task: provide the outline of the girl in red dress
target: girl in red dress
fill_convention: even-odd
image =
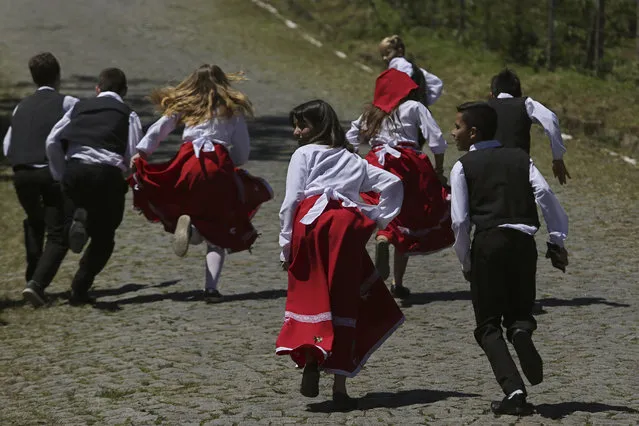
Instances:
[[[162,111],[162,117],[153,124],[137,146],[138,154],[132,160],[133,175],[129,182],[134,190],[134,204],[149,220],[162,223],[166,231],[174,234],[173,249],[178,256],[185,256],[190,244],[207,243],[205,297],[209,302],[218,302],[223,299],[217,288],[226,253],[249,249],[259,234],[250,222],[260,204],[273,198],[271,188],[263,179],[252,176],[238,167],[249,160],[250,144],[245,118],[253,114],[252,106],[247,96],[232,87],[229,82],[243,79],[239,74],[225,74],[218,66],[205,64],[200,67],[176,87],[161,88],[152,93],[151,100]],[[150,165],[147,159],[178,125],[185,125],[180,149],[170,162]]]
[[[443,160],[447,144],[438,125],[426,107],[416,100],[419,94],[417,84],[403,72],[390,68],[377,78],[374,101],[352,125],[347,134],[347,140],[356,147],[363,141],[372,147],[365,159],[372,165],[388,171],[399,177],[403,183],[405,197],[400,214],[384,229],[376,234],[376,267],[385,280],[390,275],[389,258],[389,243],[395,247],[394,260],[394,282],[391,288],[392,295],[403,299],[409,297],[411,291],[402,284],[409,256],[434,252],[453,245],[454,237],[451,226],[449,193],[443,185]],[[427,141],[435,159],[435,169],[426,154],[421,151],[419,140],[420,135]],[[368,202],[376,202],[378,195],[371,193],[363,195]]]
[[[334,110],[325,102],[316,99],[296,107],[289,116],[300,146],[293,154],[288,169],[285,199],[280,210],[282,261],[288,273],[288,289],[284,322],[276,344],[276,354],[288,354],[299,367],[304,367],[301,388],[303,396],[313,397],[318,395],[319,369],[335,374],[332,399],[339,409],[348,409],[356,407],[356,400],[349,397],[346,390],[346,377],[355,377],[369,357],[396,329],[403,322],[404,317],[375,268],[365,247],[375,227],[384,228],[399,212],[403,196],[402,182],[394,175],[371,165],[352,152]],[[369,191],[379,193],[378,203],[373,205],[363,202],[360,193]]]

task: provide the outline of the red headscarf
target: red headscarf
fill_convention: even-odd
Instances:
[[[405,73],[392,68],[381,73],[377,79],[375,89],[373,104],[384,111],[389,113],[413,90],[420,87]]]

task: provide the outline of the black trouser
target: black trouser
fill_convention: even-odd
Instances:
[[[471,251],[471,292],[476,321],[475,338],[486,354],[498,382],[507,395],[518,389],[525,391],[523,380],[511,356],[502,334],[502,319],[509,341],[515,329],[522,329],[532,333],[536,328],[536,322],[532,314],[533,305],[535,300],[537,251],[534,238],[518,230],[496,227],[475,234]]]
[[[123,218],[126,191],[128,187],[120,169],[116,167],[104,165],[85,164],[72,159],[67,163],[62,182],[65,195],[70,199],[74,210],[81,208],[87,210],[87,219],[86,228],[90,241],[80,261],[79,268],[72,282],[72,288],[75,292],[82,293],[87,291],[92,285],[95,277],[105,266],[113,252],[115,232]]]
[[[65,211],[64,200],[59,183],[53,180],[48,167],[34,168],[27,166],[15,166],[13,180],[18,199],[27,216],[23,223],[27,265],[25,276],[26,281],[34,280],[44,288],[50,284],[58,270],[67,252],[67,243],[65,229]],[[44,244],[45,236],[46,230],[46,244]]]

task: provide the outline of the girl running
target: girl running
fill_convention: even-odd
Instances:
[[[250,222],[260,204],[273,198],[272,190],[264,180],[252,176],[238,167],[249,161],[250,143],[245,117],[253,114],[252,106],[247,96],[232,87],[229,82],[243,80],[239,74],[225,74],[217,65],[204,64],[177,86],[158,89],[152,93],[151,100],[162,112],[163,116],[149,128],[147,133],[137,146],[138,154],[131,162],[135,172],[129,182],[134,189],[134,204],[149,220],[162,222],[166,231],[174,234],[173,249],[178,256],[185,256],[190,244],[207,242],[205,296],[208,302],[218,302],[223,299],[217,288],[226,253],[249,249],[259,235]],[[149,164],[147,159],[178,125],[185,125],[180,149],[170,162],[159,164]]]
[[[282,261],[288,273],[288,290],[284,323],[276,343],[276,352],[279,356],[288,354],[299,367],[305,367],[300,390],[305,397],[318,396],[319,368],[334,375],[333,400],[338,409],[353,409],[357,402],[346,393],[346,378],[355,376],[372,353],[403,322],[404,317],[375,269],[365,247],[375,227],[384,228],[399,213],[403,192],[400,180],[390,173],[372,166],[351,151],[334,110],[325,101],[315,100],[296,107],[289,116],[300,146],[292,156],[288,170],[285,199],[280,210]],[[377,205],[365,204],[359,193],[373,191],[380,194]]]

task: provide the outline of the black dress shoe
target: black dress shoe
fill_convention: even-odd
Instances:
[[[502,401],[493,401],[491,404],[491,409],[494,414],[501,415],[508,415],[523,416],[532,415],[534,411],[534,406],[526,401],[526,397],[522,394],[517,394],[509,399],[507,395]]]
[[[23,298],[30,303],[36,308],[43,306],[47,303],[47,298],[42,287],[35,281],[31,280],[27,284],[25,288],[22,292]]]
[[[522,370],[524,374],[532,385],[537,385],[543,381],[543,362],[533,343],[531,335],[527,330],[516,329],[512,335],[512,342],[518,356]]]
[[[392,284],[390,290],[392,296],[396,298],[398,298],[404,300],[409,298],[411,293],[409,289],[407,287],[401,286],[397,286],[394,284]]]
[[[319,368],[317,363],[307,363],[304,369],[302,379],[300,390],[302,395],[308,397],[315,397],[319,395],[319,383],[320,375]]]
[[[352,398],[345,393],[337,392],[333,394],[333,403],[337,411],[350,411],[356,409],[358,406],[358,399]]]
[[[205,289],[204,292],[204,299],[206,302],[211,304],[218,303],[222,302],[224,300],[224,296],[216,289]]]
[[[88,304],[92,305],[96,303],[96,299],[90,296],[89,296],[88,292],[79,292],[72,290],[71,295],[69,299],[69,304],[72,306],[80,306]]]

